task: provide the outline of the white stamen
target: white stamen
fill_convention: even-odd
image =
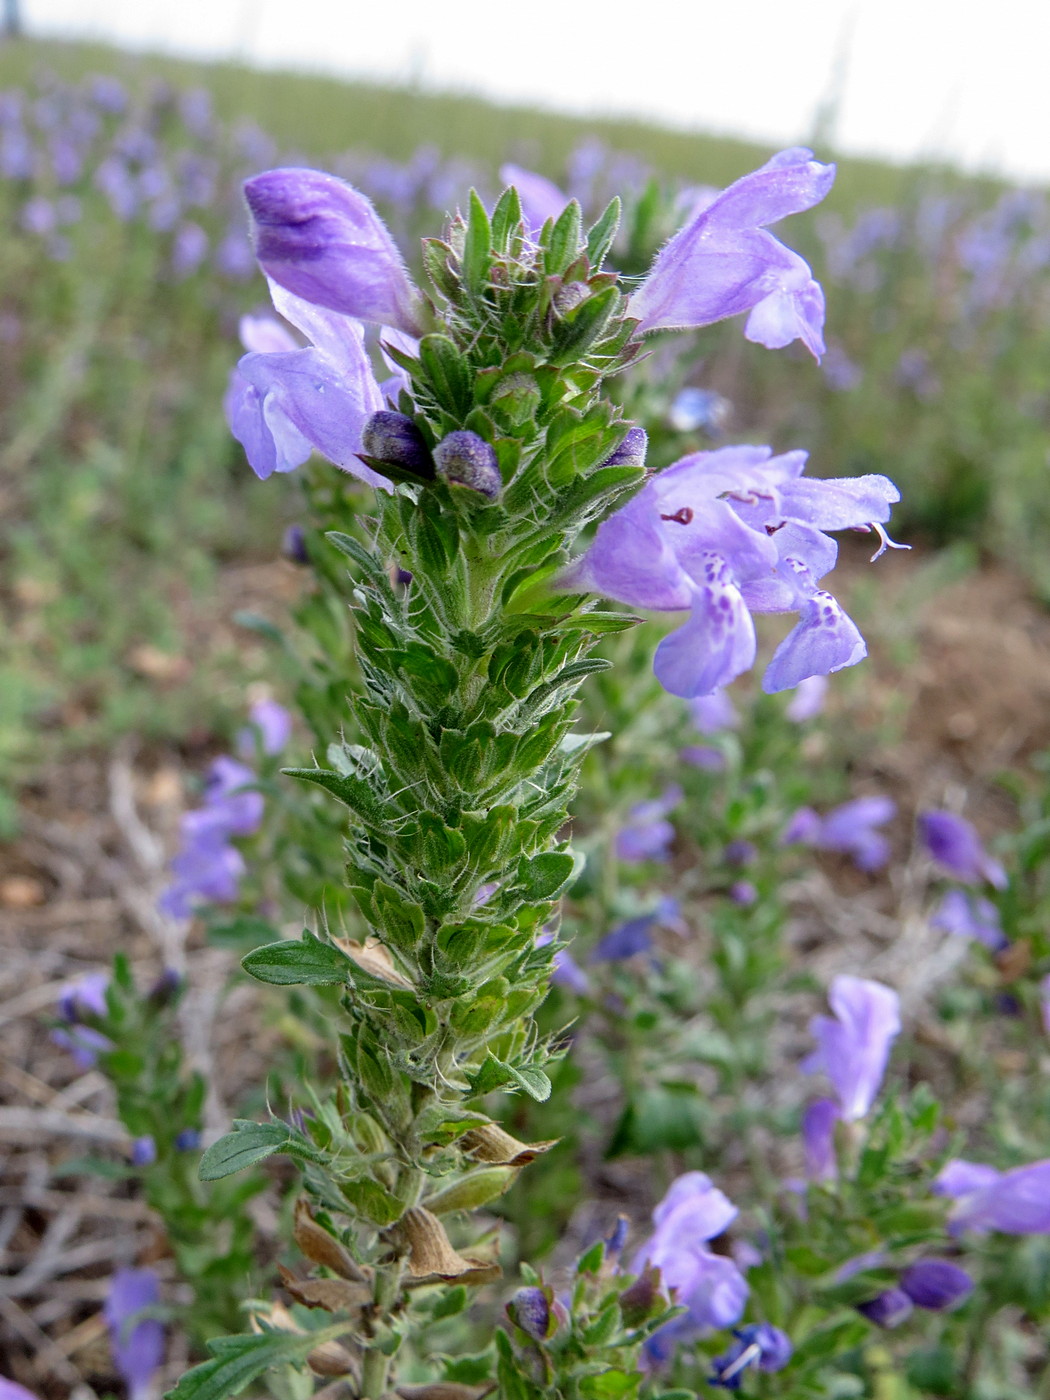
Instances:
[[[762,1348],[757,1342],[753,1342],[744,1350],[738,1358],[720,1373],[718,1379],[722,1381],[730,1380],[740,1373],[749,1365],[761,1357]]]
[[[880,538],[880,546],[869,562],[875,562],[887,549],[910,550],[912,546],[893,541],[884,529],[881,524],[872,522],[867,528],[876,532]]]

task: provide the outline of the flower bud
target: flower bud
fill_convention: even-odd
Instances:
[[[307,551],[305,533],[302,526],[298,524],[292,524],[285,530],[282,542],[282,554],[288,561],[300,565],[305,565],[309,563],[309,556]]]
[[[908,1294],[897,1288],[890,1288],[868,1301],[857,1305],[857,1310],[870,1321],[881,1328],[889,1330],[895,1328],[903,1322],[913,1310],[913,1303]]]
[[[148,1000],[152,1007],[161,1008],[171,1005],[180,995],[184,985],[183,977],[173,968],[166,967],[148,993]]]
[[[905,1270],[900,1279],[900,1288],[916,1306],[924,1309],[938,1311],[950,1309],[968,1295],[974,1287],[973,1280],[964,1269],[947,1261],[935,1259],[925,1259],[917,1262]]]
[[[471,430],[456,430],[446,436],[436,447],[433,454],[438,473],[451,485],[463,486],[477,492],[492,502],[498,498],[502,489],[502,481],[495,452],[491,445]]]
[[[177,1150],[187,1152],[197,1150],[200,1146],[201,1137],[199,1129],[191,1127],[180,1130],[175,1139],[175,1146]]]
[[[371,415],[362,432],[362,457],[380,473],[385,463],[399,468],[423,479],[432,479],[434,472],[430,453],[421,431],[411,418],[398,412],[381,410]]]
[[[654,1266],[648,1264],[633,1283],[618,1298],[624,1322],[627,1327],[635,1327],[648,1318],[653,1311],[658,1302],[664,1303],[660,1290],[660,1270]]]
[[[506,1307],[508,1315],[519,1328],[536,1341],[544,1341],[550,1335],[552,1318],[549,1298],[545,1289],[539,1287],[531,1286],[519,1289]]]
[[[132,1165],[139,1167],[147,1166],[156,1161],[156,1145],[152,1136],[146,1135],[134,1139],[131,1146],[130,1157]]]
[[[645,430],[637,426],[631,426],[620,444],[604,462],[603,466],[621,466],[625,465],[641,467],[645,465],[648,440]]]

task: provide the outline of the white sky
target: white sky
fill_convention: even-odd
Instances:
[[[1050,5],[1040,0],[807,0],[525,0],[516,4],[495,0],[21,0],[30,33],[82,36],[196,56],[237,58],[259,64],[422,83],[427,88],[469,90],[501,99],[582,112],[644,115],[678,126],[751,137],[775,146],[795,143],[810,134],[815,110],[839,84],[838,146],[841,151],[903,159],[937,155],[1025,179],[1050,180]]]

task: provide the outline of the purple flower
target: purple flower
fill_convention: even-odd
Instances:
[[[679,753],[679,757],[685,762],[704,771],[711,772],[721,772],[725,770],[727,764],[725,755],[719,750],[709,746],[697,745],[689,745],[682,748]]]
[[[907,1319],[913,1309],[913,1301],[902,1289],[889,1288],[870,1300],[857,1305],[857,1311],[879,1327],[887,1330],[895,1328]]]
[[[507,163],[500,167],[499,175],[505,185],[514,187],[518,193],[524,219],[534,237],[538,235],[548,218],[557,219],[570,201],[569,197],[551,181],[536,173],[513,164]]]
[[[956,1201],[949,1217],[949,1230],[953,1235],[969,1229],[982,1234],[992,1231],[1020,1235],[1050,1233],[1050,1160],[1044,1160],[1003,1172],[986,1165],[956,1159],[947,1163],[931,1186],[934,1193],[951,1197]]]
[[[646,1345],[647,1356],[656,1365],[666,1360],[680,1342],[701,1334],[732,1325],[742,1315],[750,1289],[733,1260],[709,1251],[705,1243],[723,1232],[739,1212],[704,1173],[694,1171],[677,1178],[653,1213],[654,1233],[637,1253],[630,1267],[635,1274],[647,1266],[659,1267],[662,1285],[687,1312],[658,1331]]]
[[[963,890],[953,889],[946,893],[930,919],[931,925],[954,935],[974,939],[982,943],[992,951],[997,952],[1008,946],[1008,941],[1002,929],[998,910],[992,902],[982,897],[974,896]]]
[[[682,789],[676,784],[670,784],[660,798],[637,804],[628,813],[629,821],[618,833],[616,839],[616,852],[620,859],[630,863],[647,859],[663,861],[668,860],[670,847],[675,837],[675,828],[665,817],[679,804],[683,796]]]
[[[794,723],[801,724],[817,716],[823,711],[828,684],[827,676],[815,675],[802,680],[796,688],[790,701],[785,708],[785,716]]]
[[[823,1098],[810,1103],[804,1111],[801,1127],[807,1174],[810,1179],[818,1181],[833,1180],[837,1174],[837,1164],[834,1139],[835,1127],[841,1116],[837,1104],[831,1098]]]
[[[59,997],[59,1013],[65,1021],[71,1024],[79,1023],[85,1016],[103,1017],[108,1013],[106,994],[110,979],[107,972],[90,973],[64,988]]]
[[[296,298],[340,315],[396,328],[414,336],[421,333],[419,294],[409,279],[401,255],[370,201],[353,187],[331,175],[314,170],[286,168],[259,174],[246,182],[244,190],[252,220],[255,254],[266,275]]]
[[[247,758],[254,754],[257,740],[261,745],[264,754],[273,755],[280,753],[288,743],[292,729],[292,715],[275,700],[265,699],[254,704],[249,712],[250,728],[242,729],[237,737],[238,752]]]
[[[659,908],[651,913],[622,922],[601,939],[592,952],[590,960],[594,962],[624,960],[650,951],[652,947],[651,930],[662,921],[662,909]]]
[[[823,849],[850,855],[859,869],[870,872],[883,866],[890,857],[889,841],[872,828],[892,819],[896,812],[896,806],[891,799],[883,796],[871,796],[850,801],[834,809],[822,818],[810,808],[802,808],[794,813],[780,838],[780,845],[807,844]]]
[[[38,1396],[19,1384],[5,1377],[0,1376],[0,1400],[39,1400]]]
[[[823,352],[824,297],[806,262],[764,230],[766,225],[815,206],[827,195],[835,176],[835,167],[814,162],[810,150],[796,148],[779,153],[760,169],[742,178],[701,208],[659,253],[642,288],[630,299],[630,314],[639,318],[642,332],[700,326],[749,311],[745,337],[771,348],[783,347],[798,337],[818,359]]]
[[[203,805],[200,809],[186,813],[180,823],[183,845],[170,864],[175,880],[162,894],[158,902],[162,911],[175,918],[188,918],[199,900],[222,903],[236,900],[240,881],[246,870],[243,855],[229,843],[233,836],[248,836],[258,830],[263,818],[264,802],[262,794],[248,789],[257,780],[252,770],[228,756],[220,756],[211,765],[205,787]]]
[[[174,234],[172,250],[172,267],[175,277],[180,280],[194,273],[207,255],[209,243],[208,236],[198,223],[186,221],[179,225]]]
[[[561,586],[573,591],[588,588],[631,605],[667,611],[691,610],[690,619],[660,642],[653,669],[666,690],[687,698],[709,695],[752,666],[757,648],[751,612],[798,612],[800,621],[776,649],[762,682],[767,693],[793,688],[809,676],[833,672],[862,660],[867,648],[854,623],[817,583],[836,565],[837,546],[826,530],[874,528],[886,539],[881,527],[900,493],[884,476],[804,480],[805,452],[773,455],[768,447],[736,446],[690,455],[654,476],[636,497],[600,526],[591,548],[562,575]]]
[[[950,875],[967,883],[977,884],[984,880],[999,889],[1006,888],[1007,878],[1004,867],[986,853],[974,827],[964,819],[944,810],[928,810],[918,815],[920,837],[929,855]]]
[[[390,489],[385,479],[359,459],[364,429],[372,415],[383,407],[383,398],[366,351],[360,322],[302,300],[271,280],[271,293],[275,309],[310,340],[310,346],[297,349],[290,335],[274,322],[260,324],[260,318],[245,318],[240,329],[249,353],[241,358],[231,378],[224,405],[231,431],[244,448],[250,464],[260,479],[301,466],[313,448],[369,485]]]
[[[916,1306],[927,1310],[940,1311],[949,1310],[962,1301],[974,1288],[973,1280],[965,1270],[947,1261],[935,1259],[923,1259],[908,1267],[900,1277],[900,1287]]]
[[[200,1147],[201,1135],[197,1128],[189,1127],[180,1130],[175,1139],[174,1143],[176,1150],[184,1152],[195,1151]]]
[[[732,412],[732,405],[728,399],[716,392],[688,386],[679,391],[671,403],[668,413],[669,424],[676,431],[686,433],[702,429],[716,439],[721,436],[727,425]]]
[[[894,990],[878,982],[840,974],[831,981],[829,1000],[835,1019],[818,1015],[810,1022],[810,1030],[818,1042],[818,1049],[802,1063],[804,1072],[825,1071],[835,1090],[843,1119],[853,1122],[867,1116],[883,1079],[892,1041],[900,1031],[899,998]]]
[[[555,951],[551,979],[552,985],[559,986],[579,996],[588,996],[590,991],[590,984],[586,974],[565,948]],[[544,929],[536,938],[536,947],[545,946],[554,940],[554,934]]]
[[[708,1378],[708,1384],[716,1388],[739,1391],[744,1373],[753,1365],[763,1372],[775,1372],[784,1368],[792,1357],[793,1348],[790,1340],[782,1330],[763,1322],[732,1330],[736,1340],[728,1352],[712,1361],[713,1372]]]
[[[143,1310],[155,1308],[160,1300],[157,1275],[149,1269],[121,1269],[113,1276],[104,1309],[110,1333],[111,1348],[114,1364],[128,1388],[129,1400],[148,1400],[154,1375],[163,1363],[164,1351],[164,1327],[157,1318],[137,1318]]]
[[[130,1155],[132,1165],[139,1167],[144,1167],[152,1164],[156,1159],[156,1145],[152,1136],[146,1135],[132,1140]]]
[[[710,734],[738,728],[740,724],[740,718],[730,698],[724,690],[719,689],[707,695],[697,697],[689,701],[689,712],[695,728],[702,734]]]
[[[729,889],[729,897],[738,905],[742,907],[749,907],[755,904],[759,898],[758,890],[752,882],[741,880],[733,883]]]

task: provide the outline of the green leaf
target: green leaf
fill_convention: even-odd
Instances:
[[[362,1217],[382,1228],[394,1224],[404,1212],[404,1204],[377,1182],[367,1177],[341,1183],[341,1191]]]
[[[456,1315],[463,1311],[468,1301],[468,1294],[465,1286],[459,1285],[452,1288],[445,1294],[439,1298],[432,1311],[431,1316],[435,1321]]]
[[[479,296],[486,288],[491,260],[492,232],[487,212],[475,189],[471,189],[469,197],[469,216],[462,260],[462,272],[464,284],[473,295]]]
[[[587,240],[587,255],[593,269],[598,272],[614,240],[620,224],[622,205],[617,195],[610,202],[602,214],[589,230]]]
[[[508,1066],[513,1079],[537,1102],[545,1102],[550,1098],[552,1087],[549,1077],[542,1071],[531,1067],[519,1068]]]
[[[401,948],[415,949],[422,940],[425,927],[424,913],[420,905],[405,898],[397,890],[381,881],[377,881],[371,892],[380,930]]]
[[[640,1385],[643,1377],[641,1372],[627,1373],[617,1370],[610,1370],[597,1375],[582,1377],[580,1383],[580,1394],[588,1400],[619,1400],[634,1393]],[[688,1400],[695,1400],[694,1392],[683,1392],[688,1396]]]
[[[326,536],[333,546],[353,561],[380,592],[387,597],[392,595],[389,579],[381,561],[361,543],[349,535],[336,531],[329,531]]]
[[[344,1324],[308,1334],[268,1332],[219,1338],[207,1343],[214,1358],[190,1369],[166,1396],[166,1400],[222,1400],[239,1393],[254,1379],[273,1366],[301,1362],[321,1343],[334,1338],[346,1329]]]
[[[473,373],[469,362],[449,337],[437,334],[424,336],[420,343],[419,357],[437,403],[453,417],[460,420],[469,413],[473,403]]]
[[[522,212],[519,194],[513,185],[503,191],[493,212],[491,227],[492,245],[497,254],[506,254],[510,249],[510,240],[522,223]]]
[[[518,868],[518,882],[523,889],[525,898],[532,902],[539,902],[556,898],[571,878],[575,868],[574,856],[568,852],[544,852],[527,861],[520,862]]]
[[[578,258],[582,240],[582,219],[580,204],[574,199],[569,202],[556,220],[544,250],[544,267],[547,274],[560,275]]]
[[[233,1131],[226,1134],[206,1149],[201,1158],[198,1171],[201,1180],[210,1181],[222,1179],[262,1160],[287,1146],[291,1137],[288,1126],[278,1123],[259,1124],[249,1120],[235,1120]]]
[[[377,827],[385,827],[383,808],[368,784],[361,779],[328,770],[303,768],[288,768],[281,770],[284,776],[292,777],[319,785],[334,795],[368,824]]]
[[[605,288],[590,296],[571,312],[567,313],[556,323],[549,363],[558,366],[573,365],[602,335],[619,306],[622,296],[615,286]]]
[[[334,945],[324,942],[308,931],[304,931],[301,941],[287,939],[255,949],[242,959],[242,967],[256,979],[274,985],[342,985],[348,982],[352,966],[350,959]]]

